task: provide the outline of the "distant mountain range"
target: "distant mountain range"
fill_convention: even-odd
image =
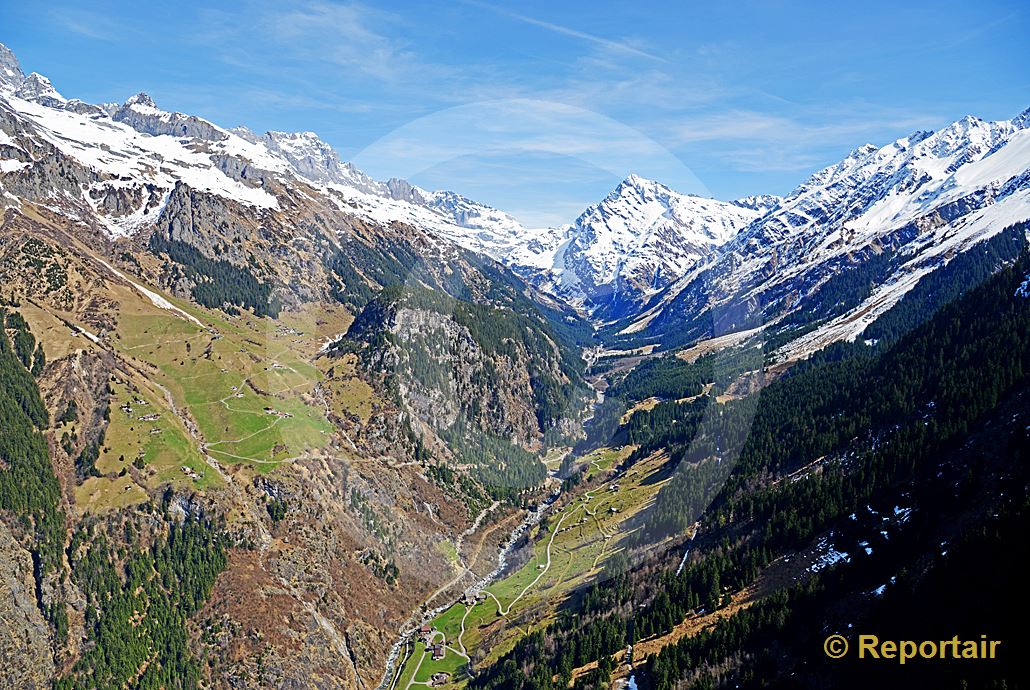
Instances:
[[[868,299],[841,314],[826,314],[819,333],[806,336],[813,342],[856,337],[864,325],[888,308],[919,278],[977,241],[1030,216],[1030,109],[1010,120],[991,123],[968,116],[937,132],[918,132],[882,147],[865,144],[841,161],[814,174],[784,198],[764,194],[728,202],[677,193],[661,183],[631,175],[572,222],[558,228],[527,228],[511,215],[450,191],[427,191],[400,179],[376,181],[350,164],[312,132],[257,134],[243,127],[226,129],[195,116],[162,110],[143,92],[120,104],[93,105],[63,97],[42,74],[24,75],[11,51],[0,50],[0,84],[7,127],[0,143],[0,172],[16,178],[32,160],[12,139],[26,122],[49,144],[99,174],[76,189],[60,189],[61,203],[97,220],[113,237],[128,236],[155,222],[177,182],[262,209],[280,208],[276,188],[306,186],[340,210],[376,223],[400,223],[502,262],[543,291],[603,323],[621,342],[669,344],[776,321],[814,296],[829,278],[887,250],[896,255],[892,270],[880,277]],[[720,313],[733,309],[735,316],[713,327],[699,325],[713,307]]]
[[[623,336],[668,343],[714,334],[733,331],[748,326],[773,325],[817,300],[822,306],[805,317],[806,324],[817,323],[819,328],[805,334],[793,352],[810,352],[833,340],[857,338],[868,324],[898,301],[919,279],[979,242],[1030,216],[1030,113],[1029,109],[1011,120],[990,123],[968,116],[936,132],[918,132],[882,147],[863,145],[840,162],[817,172],[765,214],[737,233],[709,261],[682,277],[651,302],[641,316],[624,321]],[[860,281],[863,294],[856,303],[824,297],[842,277],[865,269],[867,275]],[[884,268],[873,270],[867,262],[876,256]]]

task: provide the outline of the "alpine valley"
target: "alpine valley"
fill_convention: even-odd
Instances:
[[[1024,566],[1030,559],[1030,253],[1030,110],[998,123],[970,117],[880,146],[865,144],[782,196],[760,195],[726,201],[687,195],[633,174],[565,226],[537,229],[452,191],[428,191],[400,179],[377,181],[348,163],[313,133],[256,132],[161,108],[143,92],[118,105],[69,99],[0,44],[0,667],[0,688],[343,688],[410,690],[414,685],[477,689],[745,687],[1027,687]],[[990,663],[872,664],[823,654],[826,635],[858,631],[890,639],[1002,639],[1002,653]]]

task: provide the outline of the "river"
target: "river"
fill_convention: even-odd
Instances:
[[[517,543],[527,530],[538,523],[561,494],[560,484],[549,496],[534,509],[513,529],[498,555],[496,568],[465,590],[474,595],[483,590],[501,576],[507,568],[509,559]],[[421,616],[415,613],[402,625],[398,639],[390,649],[383,677],[376,690],[392,690],[398,675],[398,663],[404,650],[419,626],[428,622],[454,605],[453,601],[428,611]],[[595,399],[591,406],[591,412],[583,421],[584,428],[593,418],[604,399],[603,393],[595,388]],[[427,601],[432,601],[439,592],[435,592]]]
[[[528,529],[539,523],[561,492],[559,487],[544,501],[529,513],[512,531],[498,555],[496,568],[465,590],[473,595],[483,590],[498,578],[507,568],[509,558],[519,540]],[[398,663],[401,653],[419,626],[428,622],[456,604],[452,601],[428,611],[423,615],[416,618],[417,614],[408,619],[400,632],[400,637],[391,647],[383,677],[376,690],[386,690],[393,687]]]

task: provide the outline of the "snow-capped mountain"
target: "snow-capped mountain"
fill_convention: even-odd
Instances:
[[[312,132],[257,134],[244,127],[226,129],[195,115],[162,110],[147,93],[138,93],[121,104],[92,105],[64,98],[44,75],[23,75],[14,55],[3,49],[3,94],[13,118],[28,121],[52,146],[101,175],[87,183],[78,214],[94,215],[113,236],[127,236],[154,222],[167,195],[179,180],[197,189],[266,209],[280,208],[274,185],[304,183],[342,209],[378,223],[404,223],[507,264],[554,294],[578,306],[612,312],[612,305],[632,304],[669,283],[768,208],[776,199],[755,199],[729,203],[678,194],[664,186],[632,175],[602,202],[586,210],[573,224],[558,228],[527,228],[511,215],[449,191],[429,191],[397,179],[379,182],[341,159],[336,151]],[[26,162],[17,157],[3,163],[10,171]],[[125,189],[138,206],[129,209]]]
[[[538,283],[570,302],[587,307],[602,317],[618,316],[683,275],[763,213],[762,208],[677,193],[660,183],[631,174],[599,203],[588,208],[571,224],[548,238],[536,237],[534,243],[521,247],[505,259],[515,267],[538,270]]]
[[[340,158],[336,151],[312,132],[256,134],[243,126],[228,130],[197,116],[162,110],[147,93],[138,93],[121,104],[94,105],[64,98],[46,77],[35,73],[25,76],[12,52],[0,43],[0,106],[5,112],[5,143],[25,128],[99,175],[87,183],[81,196],[60,189],[78,199],[79,213],[96,217],[112,236],[127,236],[154,220],[161,207],[160,201],[180,180],[193,188],[263,208],[279,208],[274,184],[306,185],[341,209],[377,223],[401,222],[473,249],[499,255],[501,247],[495,238],[504,237],[509,245],[523,234],[521,225],[511,216],[451,192],[428,192],[402,180],[376,181]],[[129,209],[121,202],[114,214],[105,198],[114,190],[138,189],[148,188],[138,208]],[[28,153],[13,145],[3,156],[2,172],[13,172],[28,163]]]
[[[66,98],[41,74],[24,75],[14,55],[0,44],[0,184],[4,206],[27,199],[102,228],[111,238],[131,237],[156,223],[178,184],[249,207],[254,214],[281,213],[288,223],[293,209],[311,199],[342,214],[383,226],[411,227],[447,247],[458,245],[502,261],[542,290],[605,321],[616,321],[625,338],[672,342],[706,335],[694,322],[717,307],[734,313],[713,330],[722,332],[748,324],[774,322],[814,297],[828,280],[888,250],[893,267],[858,308],[825,315],[826,324],[805,336],[811,344],[837,337],[856,337],[868,322],[888,308],[923,275],[1012,222],[1030,217],[1030,110],[1000,123],[966,117],[937,132],[918,132],[882,147],[863,145],[841,161],[814,174],[785,198],[760,194],[728,202],[680,194],[659,183],[630,175],[600,202],[586,209],[573,223],[556,228],[528,228],[508,214],[449,191],[428,191],[402,180],[377,181],[345,161],[314,133],[253,132],[245,128],[226,129],[195,115],[165,111],[143,92],[119,104],[94,105]],[[58,152],[82,165],[71,174],[49,152]]]
[[[526,228],[513,216],[450,191],[429,191],[398,179],[377,181],[341,159],[336,151],[312,132],[258,134],[244,127],[225,129],[201,117],[161,109],[147,93],[138,93],[120,104],[93,105],[64,98],[45,76],[34,73],[24,76],[14,55],[4,47],[0,52],[0,92],[9,111],[12,135],[18,128],[15,119],[27,123],[52,146],[86,166],[100,177],[84,183],[84,194],[61,191],[79,199],[77,214],[95,217],[112,236],[128,236],[155,221],[165,199],[177,182],[259,208],[279,209],[276,185],[305,185],[341,210],[378,223],[402,223],[505,263],[557,297],[606,317],[632,311],[644,298],[669,284],[777,202],[776,197],[752,197],[731,203],[679,194],[660,184],[631,175],[606,198],[586,211],[571,224],[557,228]],[[9,173],[26,162],[26,157],[12,152],[3,164]]]
[[[767,214],[751,223],[714,257],[669,288],[655,306],[624,331],[664,339],[672,332],[689,333],[684,314],[696,321],[699,314],[718,315],[716,332],[728,332],[746,324],[770,323],[805,304],[832,278],[886,252],[890,254],[890,268],[861,303],[840,313],[826,312],[819,328],[801,338],[796,347],[808,352],[831,340],[857,337],[871,321],[889,308],[923,276],[974,244],[1030,216],[1030,109],[1011,120],[989,122],[968,116],[936,132],[918,132],[881,147],[866,144],[835,164],[815,173]],[[695,323],[700,336],[704,328]]]

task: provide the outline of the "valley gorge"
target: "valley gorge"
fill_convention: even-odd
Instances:
[[[1008,611],[991,599],[980,564],[1014,589],[1028,515],[1030,110],[993,123],[971,116],[879,146],[863,145],[781,195],[763,194],[724,201],[683,193],[630,172],[609,194],[563,225],[538,229],[453,191],[429,191],[402,179],[373,180],[311,132],[255,132],[164,109],[142,91],[117,104],[70,100],[0,43],[0,657],[0,688],[304,688],[517,690],[704,687],[862,687],[882,679],[881,670],[833,664],[819,652],[823,634],[863,626],[930,635],[945,583],[960,582],[970,596],[954,608],[957,632],[979,631],[976,611],[989,612],[985,631],[1018,645],[1022,599]],[[1021,664],[1010,655],[982,673],[962,670],[975,687],[1021,687]]]

